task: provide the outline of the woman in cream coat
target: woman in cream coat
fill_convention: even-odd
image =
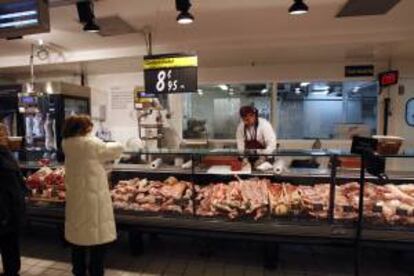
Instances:
[[[105,143],[91,135],[93,125],[89,117],[82,116],[72,116],[66,119],[63,134],[64,139],[62,145],[65,156],[65,168],[66,172],[65,179],[66,194],[65,235],[66,240],[73,245],[72,254],[73,271],[74,275],[86,275],[88,270],[92,276],[105,274],[103,262],[106,245],[116,239],[116,232],[114,216],[107,177],[104,166],[105,162],[117,159],[121,154],[124,148],[118,143]],[[89,264],[87,264],[87,254],[89,254]]]

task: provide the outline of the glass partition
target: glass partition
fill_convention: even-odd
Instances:
[[[278,120],[277,133],[279,139],[350,139],[353,135],[369,136],[376,133],[377,117],[377,103],[378,87],[377,82],[357,81],[346,81],[344,82],[311,82],[279,83],[277,90],[277,102]]]
[[[272,85],[264,83],[262,84],[228,84],[200,86],[198,93],[184,95],[183,139],[234,139],[237,127],[240,120],[238,112],[241,106],[248,105],[254,105],[259,111],[259,116],[270,121],[271,113],[271,93]]]

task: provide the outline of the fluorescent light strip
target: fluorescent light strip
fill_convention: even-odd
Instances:
[[[12,13],[1,15],[0,14],[0,19],[8,19],[13,18],[24,17],[28,16],[37,15],[37,11],[35,10],[31,10],[33,11],[28,11]]]
[[[19,27],[27,25],[38,24],[38,19],[31,19],[29,20],[20,21],[14,22],[2,23],[0,24],[0,28],[17,27]]]

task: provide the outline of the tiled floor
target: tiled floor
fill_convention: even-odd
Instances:
[[[290,245],[280,246],[280,262],[278,268],[272,271],[264,269],[262,263],[262,245],[250,242],[222,241],[214,241],[209,254],[202,254],[200,248],[202,243],[198,239],[160,236],[156,239],[145,239],[145,245],[146,251],[142,256],[134,257],[129,254],[128,245],[124,236],[120,236],[118,242],[112,246],[107,258],[107,276],[118,275],[122,276],[137,275],[238,275],[248,276],[259,275],[263,276],[270,275],[307,275],[311,276],[328,275],[353,275],[353,263],[352,250],[346,248]],[[70,249],[62,247],[54,229],[37,229],[33,232],[24,236],[22,242],[22,276],[39,275],[43,276],[52,275],[71,275],[70,256]],[[412,266],[410,261],[414,259],[414,254],[396,254],[387,250],[376,250],[364,251],[364,263],[362,275],[371,275],[375,276],[414,275],[408,271]]]

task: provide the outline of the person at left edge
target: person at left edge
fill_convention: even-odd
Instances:
[[[21,265],[20,256],[19,236],[25,203],[24,199],[24,195],[27,190],[24,183],[24,179],[17,162],[8,148],[8,134],[7,127],[3,124],[0,123],[0,248],[4,273],[7,276],[14,276],[19,275]]]
[[[72,256],[73,274],[77,276],[104,276],[104,259],[107,245],[116,239],[116,229],[112,203],[107,176],[104,166],[106,162],[118,159],[123,151],[122,144],[114,142],[105,143],[98,138],[92,135],[93,124],[88,116],[82,115],[69,116],[65,121],[62,146],[65,156],[65,179],[66,195],[65,218],[65,238],[72,246]]]

